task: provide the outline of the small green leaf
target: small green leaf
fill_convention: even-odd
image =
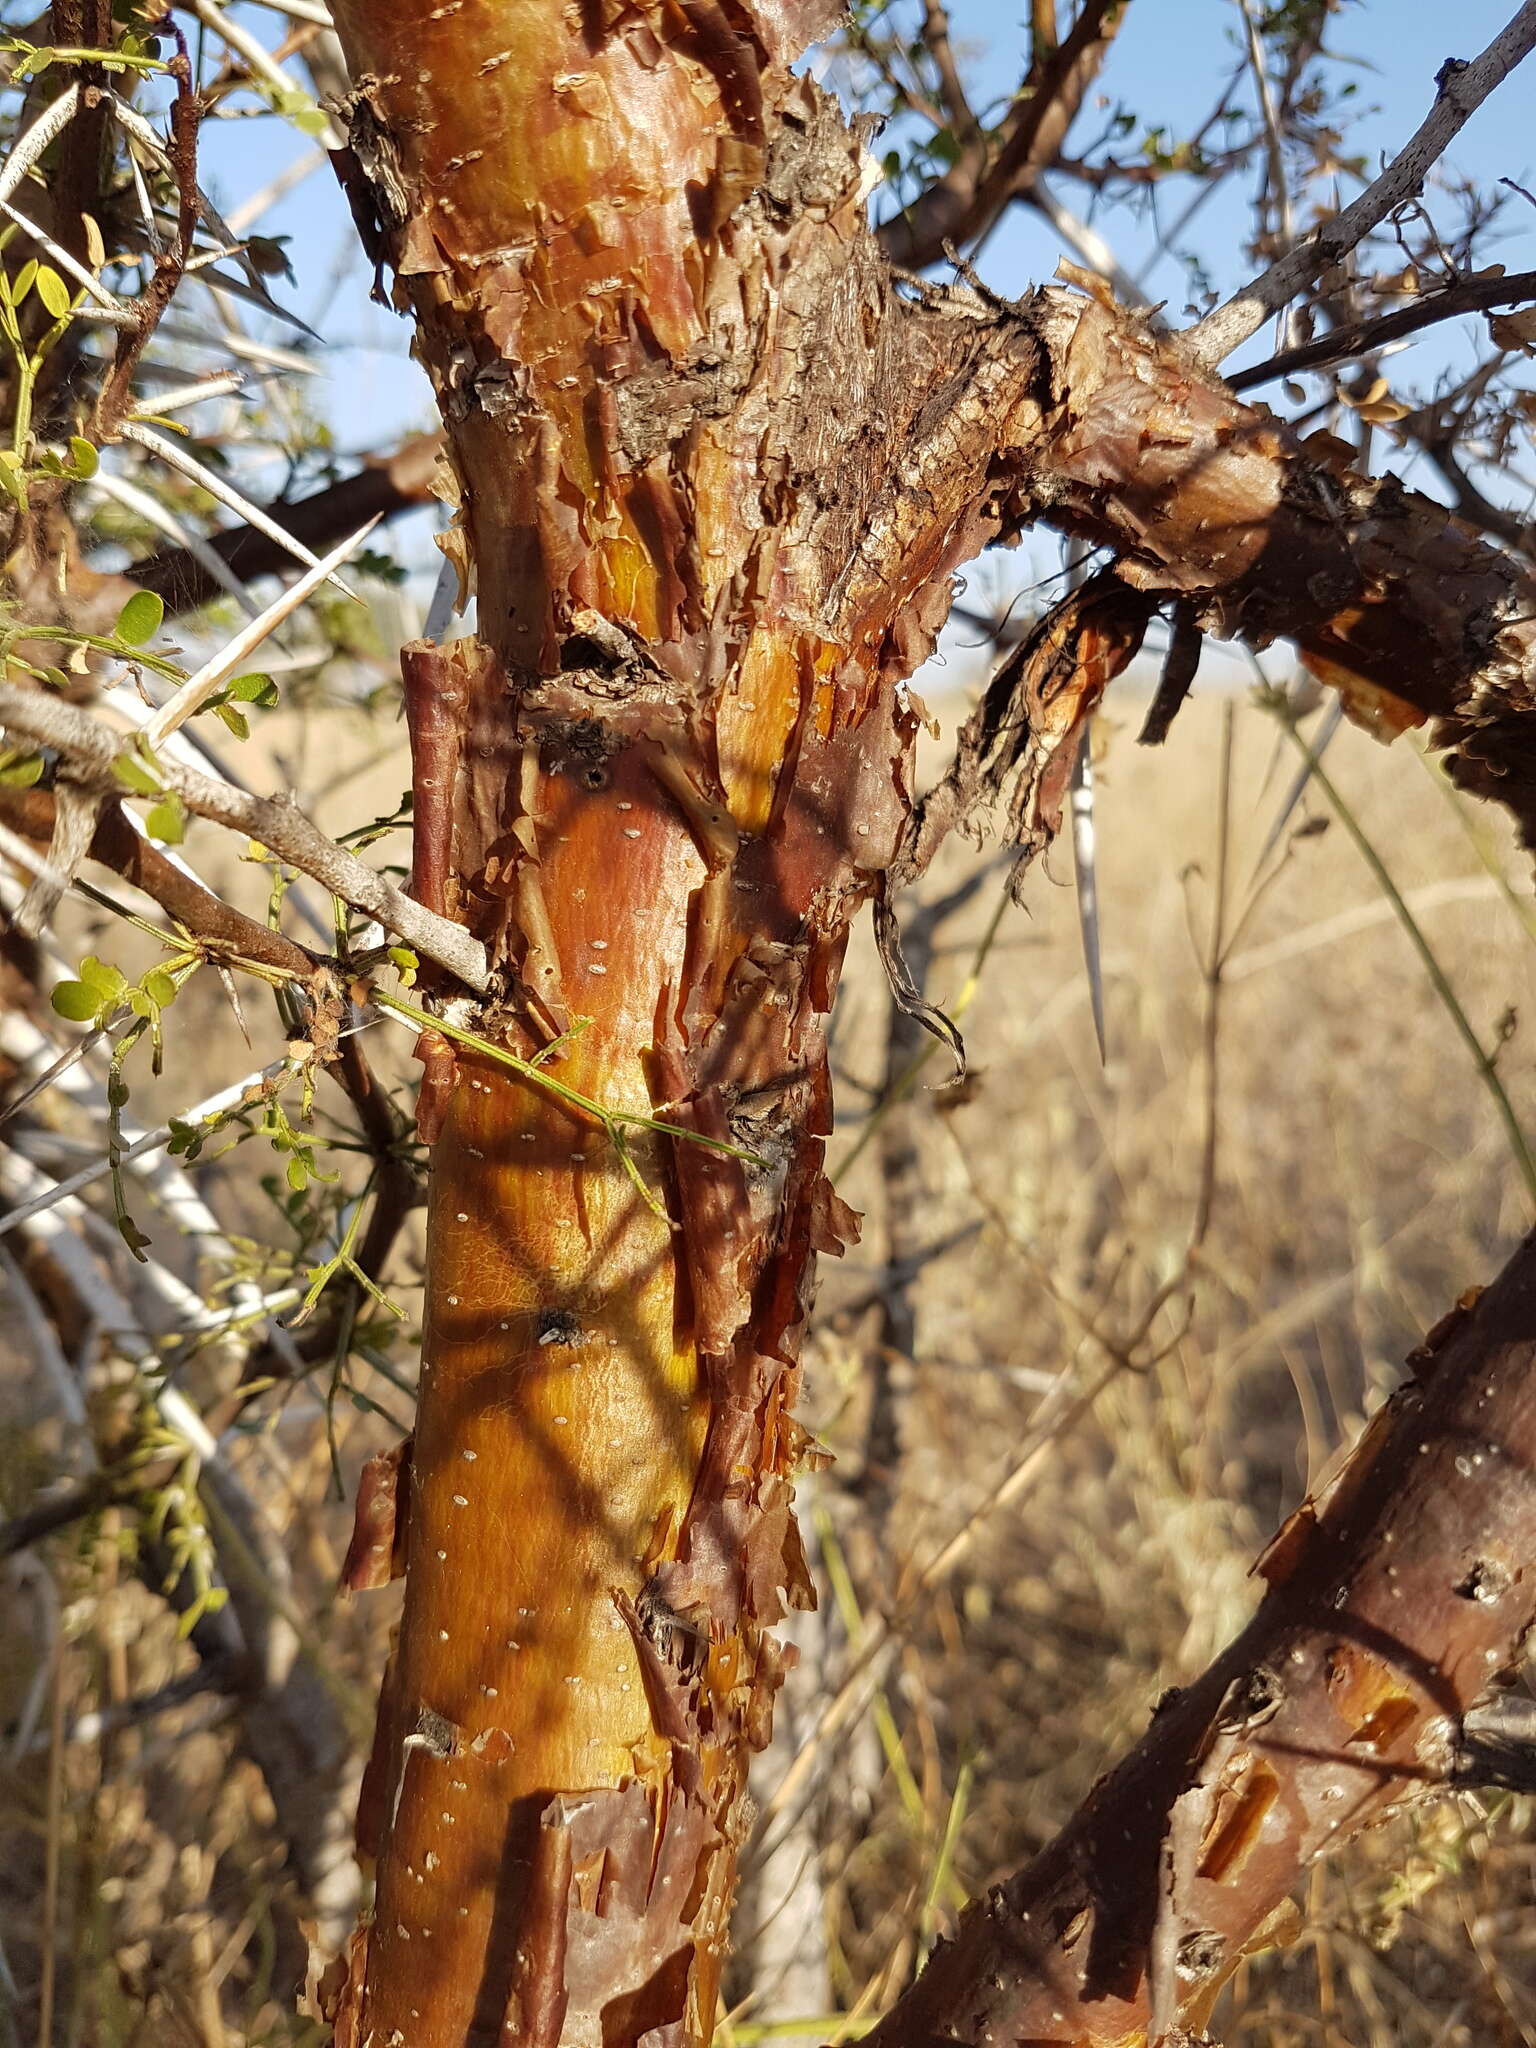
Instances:
[[[126,985],[126,978],[120,970],[94,956],[86,956],[80,966],[80,979],[87,986],[96,991],[101,998],[108,1001],[117,1001]]]
[[[185,838],[187,812],[181,797],[173,792],[165,797],[147,813],[145,821],[146,829],[152,838],[166,845],[179,845]]]
[[[215,714],[232,734],[239,740],[247,740],[250,735],[249,722],[243,713],[229,703],[217,703],[212,706]]]
[[[0,786],[22,788],[34,786],[39,780],[44,770],[44,760],[40,754],[26,754],[16,750],[6,750],[0,757]]]
[[[157,795],[162,787],[159,777],[137,753],[126,752],[116,757],[113,764],[114,772],[119,780],[130,790],[140,795]]]
[[[16,275],[12,287],[12,303],[19,308],[30,290],[37,275],[39,266],[36,259],[29,259]]]
[[[286,1170],[286,1177],[289,1187],[296,1193],[303,1193],[307,1187],[309,1179],[308,1167],[302,1158],[295,1156],[289,1160]]]
[[[175,980],[166,970],[157,968],[145,975],[142,985],[145,993],[155,1005],[162,1008],[168,1006],[175,1000],[178,990]]]
[[[262,708],[269,708],[279,702],[279,692],[271,676],[260,671],[235,677],[227,687],[227,695],[233,701],[250,703]]]
[[[36,276],[36,291],[45,308],[53,319],[66,318],[71,309],[71,295],[61,276],[47,264],[39,264]]]
[[[165,606],[159,595],[147,590],[139,590],[126,602],[113,628],[113,637],[130,646],[143,646],[159,629],[163,621]]]
[[[69,443],[71,467],[78,478],[85,480],[95,476],[99,466],[99,454],[95,444],[81,436],[70,436]]]
[[[18,459],[11,450],[0,451],[0,487],[20,509],[25,510],[28,502],[25,478]]]
[[[50,998],[52,1009],[62,1017],[75,1022],[94,1021],[99,1014],[101,1003],[98,994],[82,982],[74,980],[65,980],[55,985]]]

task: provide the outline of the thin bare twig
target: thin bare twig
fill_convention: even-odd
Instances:
[[[1202,1030],[1202,1141],[1197,1200],[1187,1256],[1192,1259],[1204,1244],[1214,1210],[1219,1136],[1220,1046],[1221,1007],[1226,959],[1230,857],[1234,708],[1230,700],[1223,706],[1215,890],[1204,971],[1205,1000]]]
[[[105,1177],[111,1170],[111,1162],[105,1156],[62,1181],[39,1187],[0,1217],[0,1236],[68,1203],[84,1188]],[[176,1119],[179,1124],[194,1125],[222,1115],[246,1099],[254,1101],[277,1088],[297,1071],[297,1062],[285,1057],[221,1090]],[[119,1166],[129,1166],[146,1155],[169,1144],[174,1133],[167,1124],[147,1133],[118,1154]]]
[[[1281,257],[1289,253],[1294,244],[1294,219],[1284,154],[1284,140],[1259,29],[1250,0],[1239,0],[1248,57],[1260,110],[1266,142],[1267,179],[1278,230]],[[1290,317],[1282,310],[1278,341],[1290,340]]]
[[[1244,391],[1278,378],[1357,358],[1440,321],[1536,299],[1536,270],[1504,276],[1463,278],[1441,290],[1415,298],[1411,304],[1373,320],[1355,322],[1336,329],[1308,343],[1284,350],[1260,364],[1236,373],[1227,380],[1233,391]]]
[[[1277,262],[1189,331],[1187,341],[1202,362],[1216,364],[1256,333],[1270,317],[1351,250],[1400,204],[1421,192],[1427,175],[1475,110],[1536,44],[1536,0],[1527,0],[1490,45],[1470,64],[1449,58],[1437,76],[1437,96],[1432,109],[1411,140],[1371,185],[1343,210],[1319,226]]]
[[[228,16],[215,0],[190,0],[192,10],[205,25],[213,30],[245,62],[253,77],[263,79],[271,91],[290,98],[296,94],[305,96],[303,87],[281,67],[255,35]],[[333,124],[328,121],[318,137],[326,150],[337,150],[344,140]]]
[[[103,803],[88,850],[89,858],[108,868],[158,903],[186,932],[221,958],[251,961],[279,973],[306,979],[319,963],[317,957],[280,932],[244,915],[173,864],[165,854],[136,832],[116,797]],[[47,790],[0,789],[0,819],[27,839],[47,841],[53,829],[53,798]]]

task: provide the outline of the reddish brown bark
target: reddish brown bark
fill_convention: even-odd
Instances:
[[[481,1004],[437,988],[445,1023],[516,1051],[616,1113],[659,1118],[737,1149],[637,1136],[638,1188],[601,1129],[491,1058],[428,1032],[422,1121],[433,1163],[421,1401],[403,1538],[377,1474],[353,1564],[360,1585],[406,1561],[406,1600],[365,1791],[361,1838],[378,1871],[377,1905],[330,1990],[340,2043],[452,2048],[476,2041],[682,2044],[710,2032],[750,1751],[765,1739],[779,1667],[771,1630],[785,1603],[809,1598],[790,1511],[797,1357],[815,1256],[849,1231],[821,1170],[830,1113],[824,1032],[851,917],[904,847],[915,714],[903,687],[947,610],[951,569],[1040,514],[1118,551],[1120,565],[1039,636],[978,739],[978,760],[1021,768],[1020,836],[1047,832],[1083,709],[1130,657],[1154,605],[1176,595],[1211,629],[1298,633],[1388,725],[1431,714],[1534,817],[1516,723],[1531,668],[1531,609],[1512,571],[1397,489],[1349,480],[1113,307],[1061,288],[1002,311],[966,292],[902,297],[865,224],[866,158],[832,107],[785,65],[818,22],[814,9],[724,0],[580,11],[543,0],[342,0],[334,11],[357,77],[348,181],[415,317],[463,500],[457,547],[478,592],[480,640],[405,652],[417,804],[414,888],[485,943],[495,985]]]
[[[1019,2048],[1131,2048],[1148,2040],[1185,2041],[1204,2025],[1217,1991],[1308,1865],[1397,1804],[1444,1788],[1456,1771],[1464,1716],[1518,1651],[1536,1611],[1536,1238],[1528,1238],[1494,1284],[1447,1319],[1410,1362],[1411,1376],[1373,1420],[1328,1497],[1293,1516],[1255,1567],[1269,1588],[1250,1626],[1194,1684],[1160,1702],[1145,1739],[1093,1792],[1074,1820],[1041,1856],[968,1910],[954,1939],[936,1950],[920,1980],[870,2038],[881,2048],[1009,2041]]]
[[[711,2029],[750,1749],[766,1739],[779,1658],[769,1631],[787,1601],[809,1598],[788,1505],[801,1434],[791,1416],[811,1259],[847,1229],[820,1170],[829,1110],[824,1031],[850,916],[897,847],[914,715],[889,684],[929,644],[920,625],[894,644],[901,607],[948,565],[939,539],[889,593],[838,601],[855,534],[843,478],[884,464],[868,446],[867,391],[888,389],[899,436],[924,393],[883,373],[885,285],[862,228],[860,155],[814,93],[775,66],[785,27],[699,6],[605,35],[552,9],[497,12],[497,32],[469,62],[463,9],[435,29],[404,8],[341,9],[357,68],[380,78],[353,127],[440,390],[461,487],[485,644],[406,653],[418,809],[414,888],[484,939],[505,992],[473,1024],[528,1056],[568,1033],[550,1071],[614,1109],[664,1117],[750,1154],[736,1158],[684,1141],[636,1143],[644,1197],[600,1131],[488,1059],[428,1040],[433,1169],[423,1385],[410,1485],[406,1607],[365,1794],[362,1841],[378,1862],[378,1906],[339,1995],[340,2040],[697,2040]],[[377,1576],[394,1545],[371,1511],[356,1570]],[[865,384],[855,406],[832,379],[854,359]],[[786,109],[770,163],[764,91]],[[452,77],[452,121],[429,87]]]

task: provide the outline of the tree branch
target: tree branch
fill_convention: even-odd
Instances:
[[[1241,392],[1273,380],[1367,355],[1378,348],[1444,320],[1536,298],[1536,270],[1506,276],[1463,278],[1441,290],[1415,298],[1410,304],[1389,314],[1339,327],[1310,342],[1286,350],[1253,367],[1234,373],[1227,381],[1230,389]]]
[[[483,992],[489,979],[483,946],[460,927],[427,910],[322,833],[295,803],[253,796],[163,757],[157,765],[163,786],[179,795],[191,810],[254,839],[407,942],[419,955],[447,969],[468,987]],[[0,727],[35,745],[52,747],[68,760],[75,778],[112,795],[121,790],[114,766],[131,742],[77,709],[39,691],[0,686]]]
[[[1397,206],[1420,193],[1428,173],[1478,106],[1536,44],[1536,0],[1527,0],[1486,50],[1469,64],[1449,58],[1437,75],[1437,100],[1417,132],[1384,172],[1344,210],[1323,223],[1234,297],[1201,320],[1188,334],[1189,344],[1201,361],[1217,363],[1257,332],[1268,319],[1352,249]]]
[[[975,240],[1026,187],[1032,172],[1050,168],[1123,20],[1128,0],[1086,0],[1067,37],[1056,47],[1039,46],[1029,75],[1007,116],[990,135],[963,149],[956,163],[900,214],[879,228],[879,241],[894,264],[919,270],[941,258],[946,241],[963,246]]]
[[[980,124],[971,106],[961,78],[951,42],[948,14],[940,0],[924,0],[924,43],[939,75],[942,103],[956,137],[963,143],[973,143],[981,134]]]
[[[1536,679],[1536,585],[1523,567],[1472,535],[1439,503],[1348,468],[1348,450],[1326,438],[1303,444],[1270,413],[1245,404],[1193,360],[1181,339],[1159,337],[1134,313],[1053,287],[1020,309],[1013,326],[1038,353],[1019,362],[1011,402],[992,384],[988,400],[998,468],[1011,466],[1029,502],[1021,512],[1117,555],[1113,573],[1142,594],[1191,600],[1200,630],[1262,646],[1279,637],[1296,642],[1316,672],[1340,691],[1352,716],[1382,737],[1434,721],[1433,741],[1452,750],[1450,770],[1461,786],[1509,806],[1529,844],[1536,844],[1536,758],[1530,749],[1528,704]],[[1000,326],[992,346],[1019,348]]]
[[[286,935],[240,913],[179,868],[134,829],[115,796],[103,804],[88,851],[90,858],[110,869],[158,903],[186,931],[220,955],[238,957],[307,980],[318,964],[317,958]],[[54,797],[46,790],[0,788],[0,818],[27,838],[47,844],[53,835]]]
[[[1460,518],[1497,538],[1508,547],[1529,557],[1536,554],[1536,528],[1516,513],[1491,501],[1477,486],[1458,461],[1453,440],[1417,433],[1411,419],[1402,423],[1405,430],[1420,443],[1445,480],[1450,491],[1452,508]]]
[[[1025,2041],[1089,2047],[1141,2038],[1151,2023],[1203,2027],[1217,1992],[1307,1867],[1399,1802],[1451,1784],[1463,1768],[1463,1722],[1536,1618],[1536,1577],[1524,1568],[1536,1549],[1536,1237],[1528,1238],[1474,1308],[1458,1307],[1410,1359],[1412,1375],[1373,1420],[1324,1502],[1302,1506],[1256,1565],[1269,1587],[1254,1621],[1194,1684],[1159,1703],[1147,1735],[1037,1859],[968,1910],[956,1934],[870,2038],[880,2048],[940,2042]],[[1152,2021],[1154,1979],[1165,1986],[1158,2022]]]

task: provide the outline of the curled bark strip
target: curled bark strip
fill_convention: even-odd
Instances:
[[[1098,2048],[1140,2038],[1151,2023],[1201,2029],[1222,1983],[1310,1864],[1395,1805],[1448,1786],[1478,1751],[1462,1732],[1480,1697],[1517,1655],[1536,1609],[1536,1236],[1524,1241],[1498,1280],[1411,1360],[1412,1374],[1371,1422],[1328,1497],[1296,1514],[1256,1568],[1269,1587],[1252,1623],[1197,1681],[1161,1702],[1143,1741],[1094,1791],[1060,1836],[1033,1862],[974,1905],[872,2037],[879,2046],[1019,2040],[1041,2048]]]
[[[1099,571],[1047,612],[997,669],[978,708],[961,730],[952,764],[938,785],[914,808],[903,846],[890,873],[889,886],[901,887],[924,871],[945,837],[984,807],[1006,801],[1005,834],[1021,855],[1014,879],[1056,835],[1079,747],[1107,684],[1125,669],[1138,651],[1153,609],[1152,600],[1126,586],[1110,571]]]
[[[406,1505],[411,1463],[411,1441],[408,1437],[395,1446],[370,1458],[363,1466],[357,1488],[353,1532],[340,1577],[341,1591],[354,1592],[382,1587],[405,1573]]]
[[[1163,745],[1192,687],[1199,664],[1202,640],[1193,607],[1186,601],[1179,601],[1173,608],[1169,644],[1157,690],[1138,737],[1140,745]]]
[[[964,1039],[955,1023],[937,1006],[925,1000],[911,972],[903,950],[900,928],[887,888],[882,886],[873,903],[874,935],[893,998],[904,1014],[949,1048],[955,1065],[954,1082],[963,1081],[968,1070]]]

